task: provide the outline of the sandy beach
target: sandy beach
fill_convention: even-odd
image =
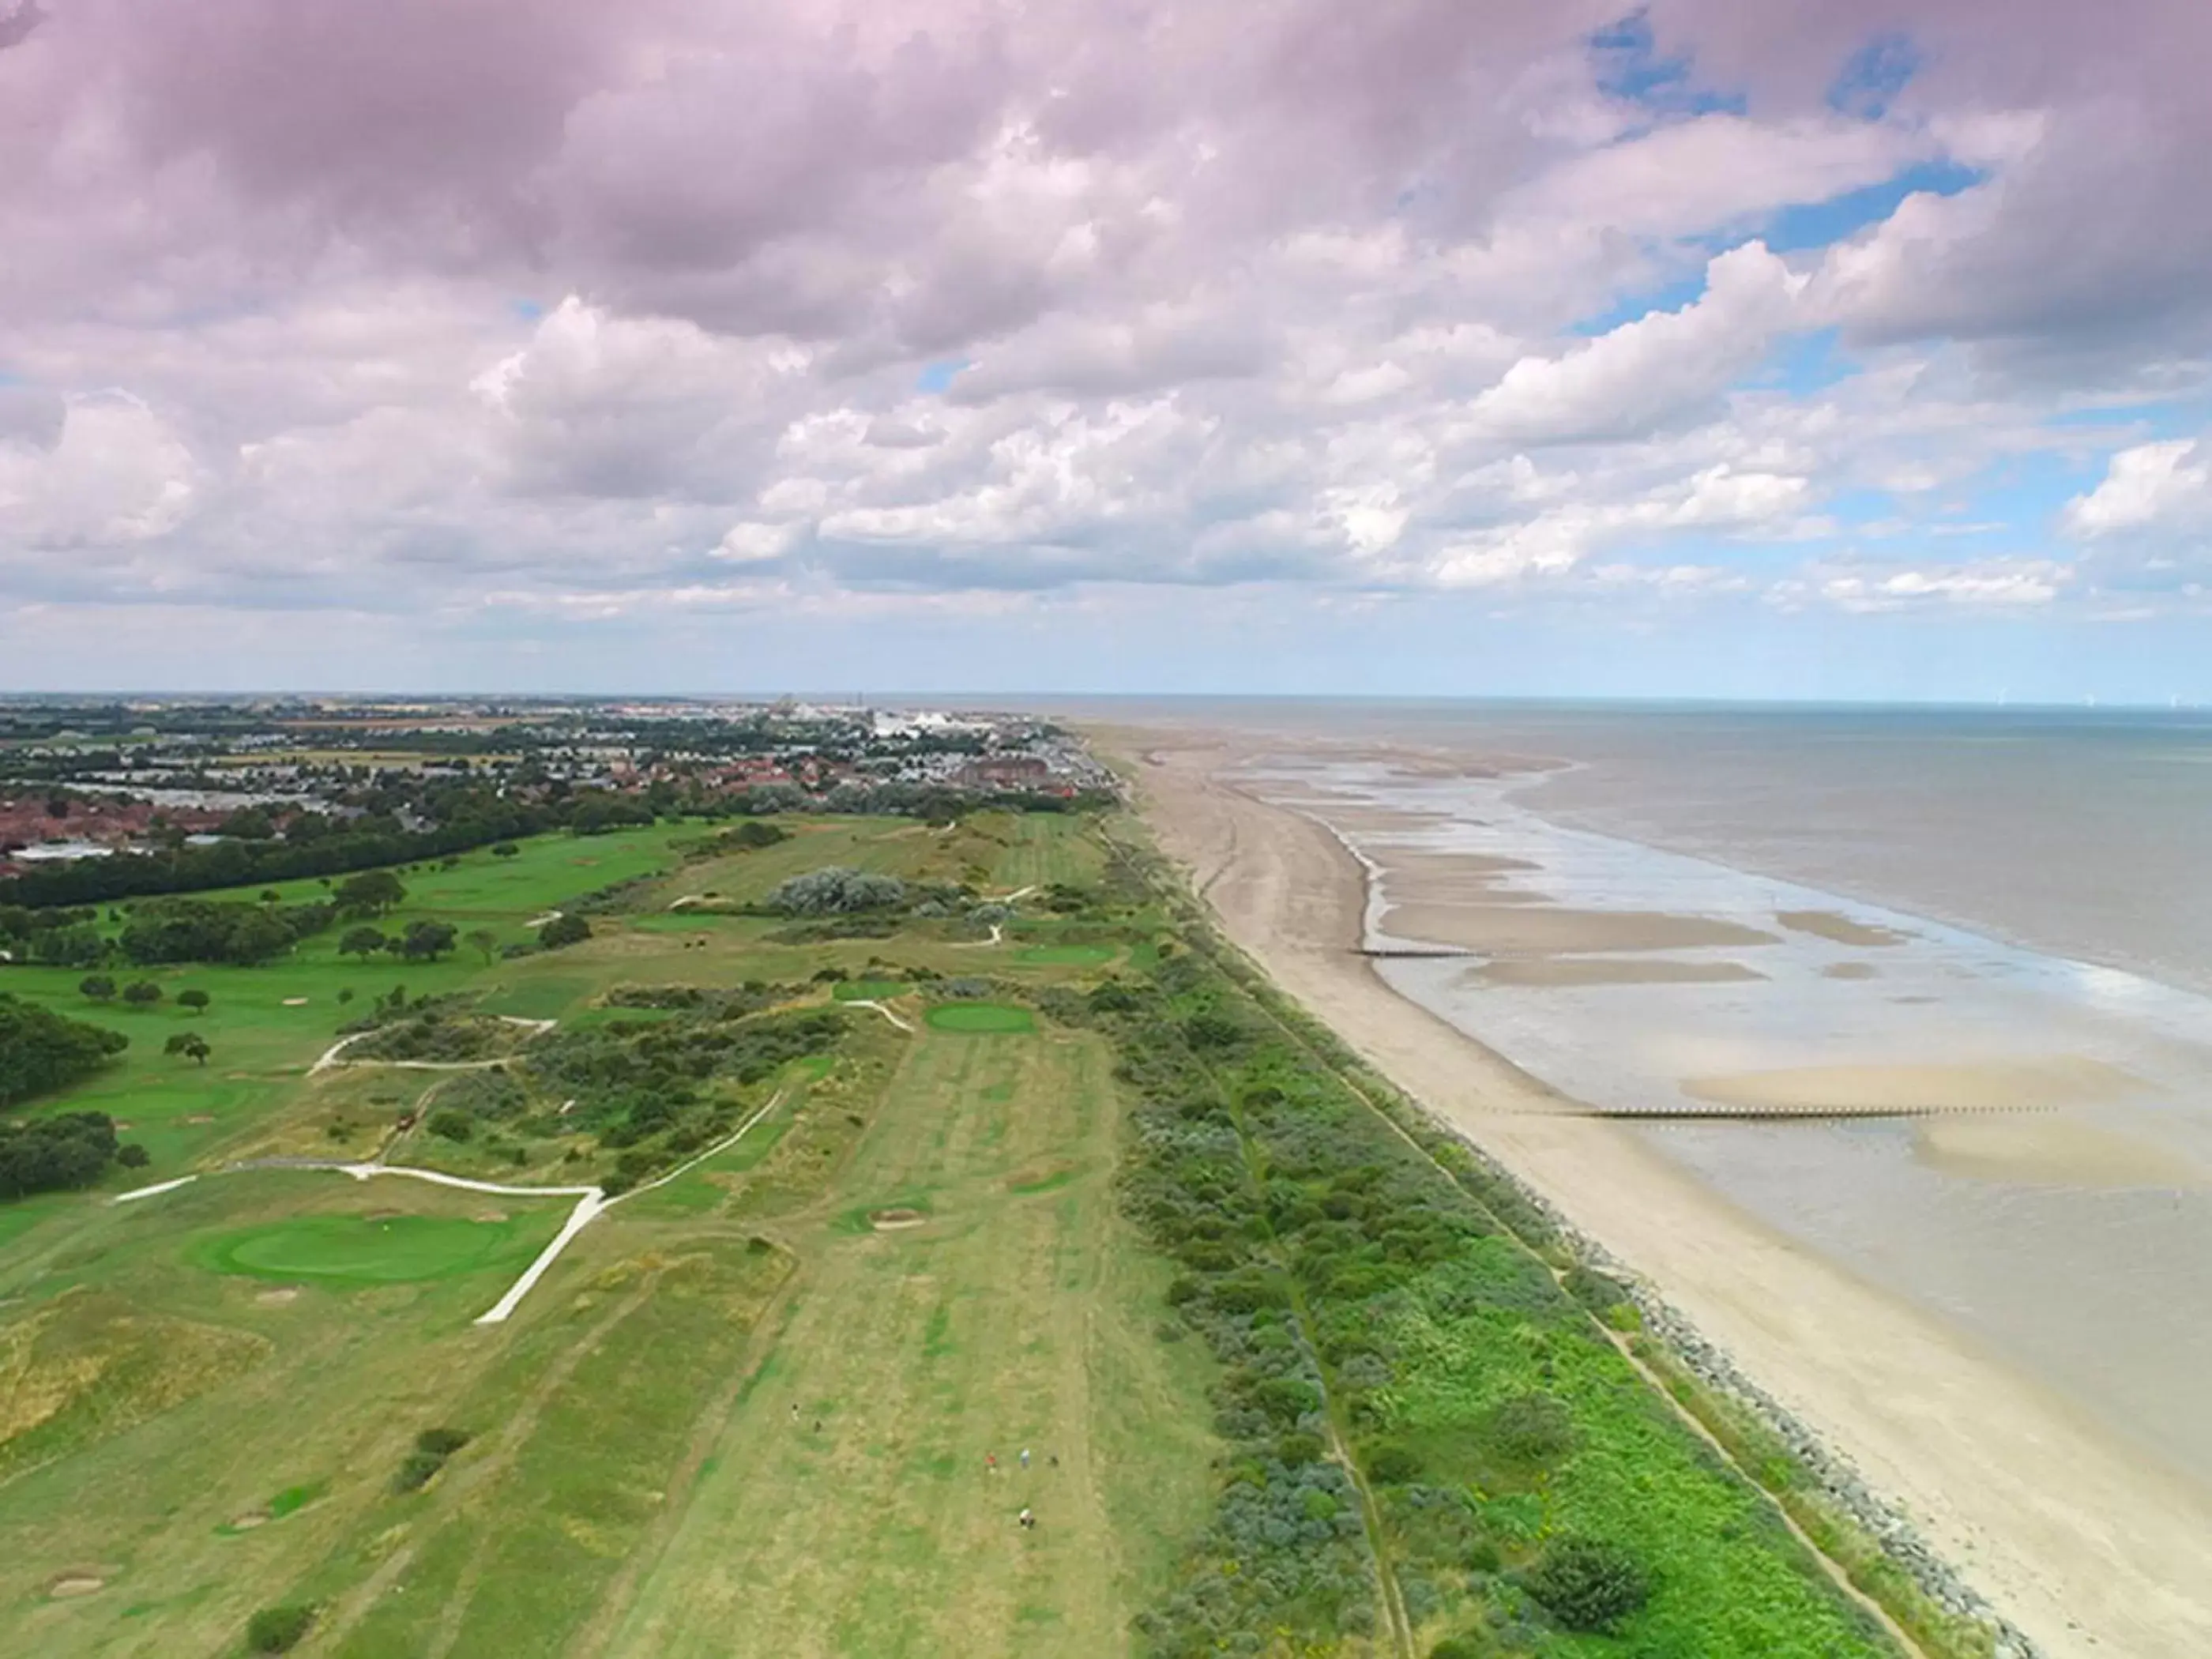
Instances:
[[[1627,1263],[1877,1488],[1896,1500],[1969,1583],[2055,1659],[2198,1659],[2212,1651],[2212,1502],[1961,1335],[1764,1227],[1614,1125],[1561,1115],[1556,1092],[1387,987],[1358,951],[1366,896],[1364,870],[1329,830],[1297,811],[1261,801],[1218,775],[1253,753],[1285,747],[1245,733],[1122,728],[1092,732],[1102,750],[1128,758],[1143,809],[1163,848],[1185,866],[1229,935],[1397,1084],[1541,1192],[1578,1228]],[[1514,939],[1547,963],[1626,948],[1568,911],[1531,924],[1525,907],[1498,905],[1469,940],[1463,903],[1426,921],[1460,933],[1438,942],[1492,950]],[[2124,1177],[2127,1149],[2086,1146],[2062,1124],[2025,1139],[1945,1126],[1935,1130],[1936,1155],[1967,1162],[2034,1155],[2057,1164],[2094,1152]],[[1870,948],[1888,942],[1802,913],[1775,924]],[[1837,1079],[1767,1080],[1765,1092],[1832,1086]],[[1675,917],[1628,924],[1676,941]],[[1968,1090],[1973,1079],[1917,1078],[1910,1085]],[[1467,867],[1452,878],[1477,886],[1498,872]],[[2118,1086],[2081,1073],[2076,1089]]]

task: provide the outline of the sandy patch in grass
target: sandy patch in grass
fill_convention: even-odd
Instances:
[[[203,1125],[211,1123],[216,1121],[212,1115],[198,1114],[186,1116],[182,1121],[188,1125]]]
[[[1787,929],[1856,948],[1876,948],[1893,945],[1905,942],[1910,936],[1896,930],[1859,921],[1837,912],[1820,910],[1777,911],[1776,921]]]
[[[870,1225],[877,1231],[896,1231],[921,1226],[929,1218],[924,1212],[909,1208],[890,1208],[870,1212]]]
[[[1822,976],[1832,980],[1844,981],[1859,981],[1870,980],[1877,976],[1879,971],[1873,964],[1856,962],[1846,962],[1830,965],[1821,969]]]
[[[289,1007],[304,1006],[308,1005],[310,1000],[303,996],[283,999],[282,1006]]]
[[[105,1588],[106,1581],[103,1570],[72,1570],[49,1581],[46,1586],[46,1594],[50,1599],[58,1600],[76,1598],[93,1594]]]
[[[1923,1163],[1945,1173],[1984,1181],[2087,1188],[2143,1188],[2196,1190],[2212,1183],[2212,1174],[2193,1160],[2118,1131],[2057,1114],[2035,1116],[1930,1119],[1916,1127],[1915,1151]]]
[[[1954,1111],[2044,1110],[2120,1100],[2149,1092],[2148,1085],[2121,1068],[2082,1056],[2062,1054],[2042,1060],[1936,1064],[1854,1065],[1800,1067],[1687,1079],[1680,1086],[1694,1099],[1750,1109],[1808,1112],[1877,1109]]]
[[[1604,911],[1536,904],[1507,904],[1492,902],[1480,903],[1393,905],[1383,916],[1382,928],[1394,937],[1464,948],[1487,957],[1545,956],[1739,946],[1777,943],[1776,936],[1746,926],[1714,918],[1647,911]]]
[[[286,1286],[274,1288],[259,1292],[255,1297],[256,1303],[260,1305],[276,1306],[289,1305],[298,1298],[300,1292],[297,1287]]]
[[[1565,988],[1617,985],[1726,983],[1765,980],[1766,976],[1741,963],[1729,961],[1705,962],[1662,958],[1628,960],[1570,957],[1504,958],[1469,970],[1462,976],[1468,983],[1536,988]]]
[[[227,1524],[234,1532],[254,1529],[269,1522],[271,1517],[267,1510],[257,1508],[232,1517]]]

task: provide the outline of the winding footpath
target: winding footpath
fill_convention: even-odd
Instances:
[[[212,1174],[237,1174],[264,1169],[312,1170],[345,1174],[361,1182],[383,1176],[404,1176],[453,1188],[510,1197],[574,1197],[577,1200],[560,1231],[494,1305],[472,1322],[480,1326],[503,1323],[577,1236],[597,1218],[622,1203],[665,1185],[733,1146],[785,1101],[788,1091],[780,1090],[728,1136],[653,1181],[611,1197],[599,1186],[526,1186],[489,1182],[418,1167],[371,1163],[275,1158],[246,1161]],[[201,1176],[189,1175],[115,1195],[109,1202],[119,1205],[152,1198],[195,1182]]]

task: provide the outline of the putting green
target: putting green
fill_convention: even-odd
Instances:
[[[1114,960],[1120,953],[1118,947],[1098,944],[1054,944],[1028,946],[1017,952],[1016,960],[1023,964],[1082,967],[1103,965]]]
[[[1032,1014],[1022,1008],[983,1002],[962,1002],[942,1005],[930,1009],[926,1016],[928,1024],[937,1030],[969,1034],[1000,1034],[1028,1032],[1035,1030]]]
[[[215,1271],[271,1279],[362,1285],[416,1282],[452,1276],[509,1261],[526,1261],[541,1237],[550,1234],[550,1223],[540,1218],[493,1222],[408,1215],[374,1218],[325,1215],[305,1217],[242,1230],[208,1241],[194,1252],[201,1265]]]

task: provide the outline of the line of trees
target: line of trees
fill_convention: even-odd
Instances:
[[[88,1023],[72,1019],[0,992],[0,1108],[79,1082],[128,1047],[128,1036]]]
[[[337,875],[441,857],[560,827],[565,815],[554,806],[504,801],[495,796],[472,797],[465,811],[430,830],[408,833],[386,818],[359,820],[371,828],[333,828],[302,838],[302,827],[322,820],[302,814],[283,840],[243,840],[55,864],[0,882],[0,903],[29,907],[72,907],[133,898]]]

